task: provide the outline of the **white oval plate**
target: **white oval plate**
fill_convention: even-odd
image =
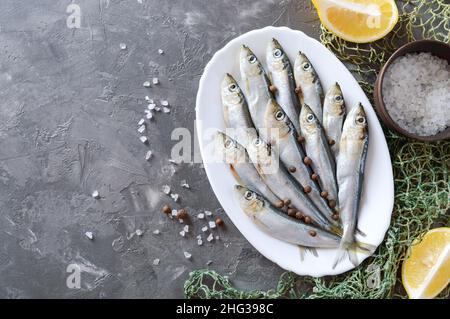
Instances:
[[[349,71],[333,54],[317,41],[307,36],[302,32],[283,27],[267,27],[246,33],[229,42],[226,46],[216,53],[206,67],[200,81],[196,104],[196,124],[200,149],[206,172],[212,188],[220,203],[232,221],[249,242],[263,255],[283,268],[301,275],[320,276],[341,274],[355,267],[346,258],[333,269],[332,266],[337,249],[318,249],[319,258],[307,253],[301,262],[298,247],[274,238],[261,231],[239,207],[233,195],[233,187],[236,183],[227,165],[220,163],[214,163],[214,155],[207,149],[212,130],[225,129],[220,94],[220,84],[226,72],[231,73],[239,83],[240,77],[238,57],[241,44],[247,44],[265,65],[265,48],[272,37],[277,38],[292,61],[299,50],[307,54],[318,73],[325,91],[337,80],[343,90],[347,106],[355,106],[359,101],[363,104],[368,117],[369,131],[369,146],[358,226],[367,236],[361,241],[377,246],[381,243],[389,226],[393,205],[394,193],[392,167],[386,140],[376,115],[365,94]],[[358,258],[361,263],[369,255],[358,253]]]

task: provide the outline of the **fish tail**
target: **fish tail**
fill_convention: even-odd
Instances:
[[[363,237],[366,237],[366,234],[362,231],[359,229],[357,227],[355,232],[358,236],[359,235]]]
[[[347,255],[351,263],[356,267],[359,263],[357,256],[357,252],[372,253],[377,248],[373,245],[369,244],[358,241],[354,241],[350,242],[346,241],[342,241],[340,245],[333,266],[333,270],[337,264],[341,262],[345,257]]]

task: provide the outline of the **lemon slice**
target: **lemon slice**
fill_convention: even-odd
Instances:
[[[330,31],[339,37],[350,42],[361,43],[366,43],[375,41],[387,35],[394,27],[398,20],[398,10],[394,0],[312,0],[312,1],[318,12],[322,24]]]
[[[445,227],[433,229],[426,233],[421,242],[419,242],[410,247],[408,254],[408,258],[403,262],[402,269],[402,280],[406,291],[411,299],[428,299],[433,298],[441,292],[446,287],[450,280],[450,228]]]

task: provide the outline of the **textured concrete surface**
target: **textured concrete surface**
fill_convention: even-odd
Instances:
[[[0,5],[0,297],[17,298],[42,297],[73,298],[150,298],[183,297],[183,284],[191,270],[205,267],[208,260],[214,261],[209,267],[229,276],[237,287],[245,289],[269,289],[274,287],[283,270],[259,254],[234,227],[224,213],[214,213],[225,221],[227,228],[216,231],[221,240],[198,247],[194,236],[204,224],[194,221],[191,225],[191,232],[185,239],[178,235],[183,225],[160,214],[160,207],[172,200],[161,192],[161,186],[168,183],[181,198],[175,208],[188,207],[191,215],[204,210],[215,211],[219,206],[200,164],[173,165],[167,161],[174,142],[169,135],[175,127],[187,127],[193,134],[196,89],[204,67],[213,54],[231,39],[247,31],[269,25],[283,25],[302,30],[316,38],[318,34],[318,20],[308,1],[294,0],[223,1],[219,0],[43,0],[33,1],[1,0]],[[156,114],[156,118],[148,127],[149,147],[138,140],[137,121],[144,116],[145,94],[155,99],[167,99],[173,107],[170,114]],[[68,289],[66,267],[73,262],[81,267],[81,289]],[[67,25],[67,6],[72,3],[79,5],[81,12],[81,28],[72,30]],[[159,77],[161,85],[145,89],[141,83],[155,76]],[[147,163],[144,158],[147,148],[153,149],[154,157]],[[191,190],[181,188],[179,182],[185,178],[191,186]],[[93,190],[100,190],[101,200],[90,197]],[[91,230],[95,236],[92,242],[83,234]],[[183,251],[192,252],[192,260],[184,259]],[[128,44],[126,51],[119,48],[121,42]],[[141,237],[134,234],[137,229],[145,231]],[[156,267],[152,262],[155,258],[162,260]],[[161,235],[153,235],[153,229],[160,229]],[[158,55],[159,47],[166,52]]]

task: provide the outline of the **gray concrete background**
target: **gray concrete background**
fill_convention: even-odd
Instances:
[[[168,183],[181,198],[175,208],[188,207],[191,216],[203,210],[215,211],[219,206],[200,164],[173,165],[167,161],[174,142],[169,137],[175,127],[187,127],[193,134],[196,90],[204,67],[214,53],[233,38],[247,31],[269,25],[283,25],[302,30],[314,37],[318,36],[318,22],[309,0],[255,0],[251,1],[193,0],[25,0],[1,0],[0,5],[0,298],[109,298],[164,298],[183,297],[183,284],[191,270],[204,268],[208,259],[214,262],[208,267],[228,276],[237,287],[245,289],[273,289],[283,270],[259,254],[234,227],[224,213],[214,213],[223,219],[227,227],[216,231],[221,240],[198,247],[194,236],[204,224],[192,219],[191,232],[185,239],[179,235],[182,225],[160,213],[160,206],[173,201],[161,191],[161,186]],[[144,114],[146,94],[155,99],[167,99],[172,106],[170,114],[156,114],[156,118],[148,127],[149,146],[144,145],[138,140],[137,123]],[[68,289],[66,268],[71,262],[81,266],[81,289]],[[68,29],[66,8],[72,2],[81,7],[81,29]],[[159,77],[161,85],[145,89],[141,83],[155,76]],[[149,147],[156,155],[147,163],[144,155]],[[179,182],[185,178],[192,190],[182,189]],[[102,198],[97,200],[90,197],[93,190],[99,190]],[[91,241],[83,234],[91,230],[96,238]],[[184,259],[183,251],[192,252],[192,260]],[[137,228],[144,231],[143,236],[133,236]],[[157,267],[151,263],[156,257],[162,260]],[[127,50],[120,50],[120,42],[127,43]],[[161,235],[153,235],[153,229],[160,229]],[[158,55],[159,47],[166,52]]]

